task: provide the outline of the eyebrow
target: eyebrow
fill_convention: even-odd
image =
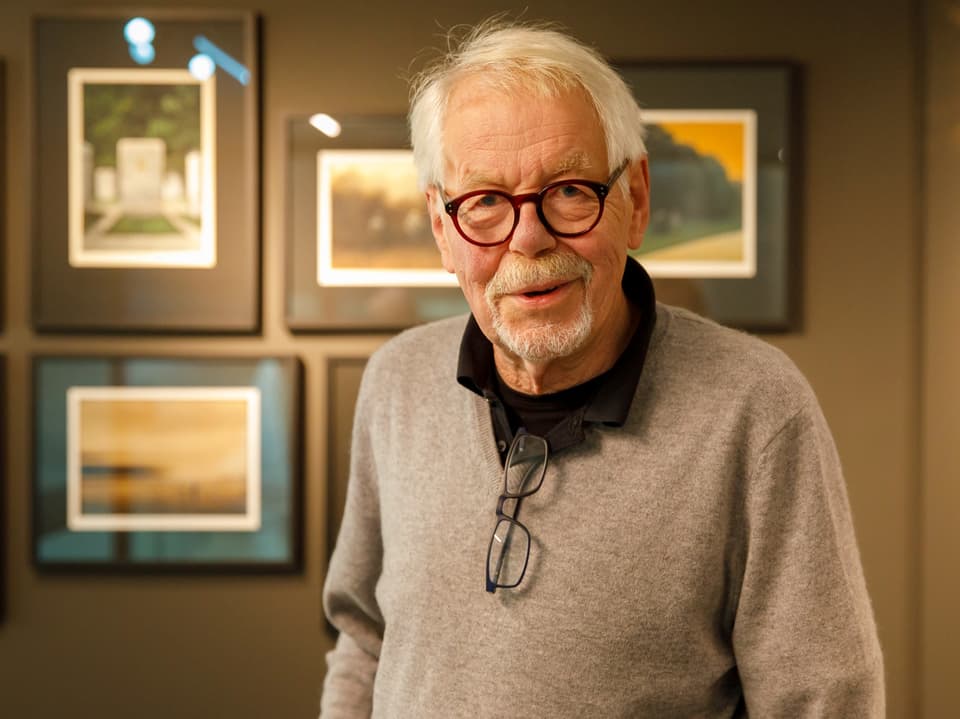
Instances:
[[[591,168],[592,164],[584,152],[576,152],[561,160],[556,166],[555,172],[551,176],[553,177],[575,170],[579,171]]]
[[[563,158],[553,166],[553,171],[547,174],[546,181],[548,183],[561,175],[572,172],[590,169],[592,165],[586,153],[581,151],[577,151]],[[458,180],[463,187],[471,186],[476,188],[493,187],[498,186],[499,182],[490,175],[480,172],[468,172]]]

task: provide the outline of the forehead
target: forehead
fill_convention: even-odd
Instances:
[[[595,109],[586,92],[578,88],[547,93],[494,87],[480,77],[462,79],[450,94],[443,122],[444,169],[445,183],[458,187],[473,184],[494,184],[510,186],[522,183],[539,183],[566,172],[592,170],[603,175],[607,162],[604,135]]]

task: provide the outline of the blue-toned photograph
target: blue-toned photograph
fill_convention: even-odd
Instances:
[[[37,357],[34,368],[35,416],[35,556],[40,568],[102,567],[108,569],[191,568],[216,567],[241,570],[295,570],[300,557],[299,361],[293,358],[183,358]]]

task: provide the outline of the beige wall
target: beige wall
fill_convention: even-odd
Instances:
[[[4,1],[0,9],[0,54],[7,62],[6,326],[0,346],[9,363],[6,555],[8,613],[0,629],[0,714],[13,717],[96,716],[183,717],[310,717],[316,710],[327,647],[319,605],[324,566],[325,356],[369,351],[383,336],[291,336],[283,322],[285,117],[325,108],[358,113],[403,111],[407,96],[400,74],[421,47],[437,43],[438,27],[476,20],[499,7],[488,2],[416,2],[324,3],[274,0],[263,13],[264,333],[251,338],[35,336],[29,329],[29,19],[33,11],[84,6],[82,2]],[[753,0],[618,3],[616,13],[592,3],[530,0],[528,17],[552,16],[614,58],[788,58],[805,67],[803,242],[803,329],[768,339],[789,353],[812,380],[836,437],[845,468],[866,572],[887,660],[889,717],[918,717],[921,690],[946,702],[948,690],[919,676],[921,605],[937,621],[924,634],[932,638],[951,617],[947,607],[920,600],[921,458],[945,481],[950,439],[924,440],[920,419],[931,429],[957,426],[956,408],[937,390],[958,356],[946,296],[956,306],[957,252],[943,236],[926,256],[933,280],[924,287],[921,272],[918,79],[919,19],[910,0],[776,3]],[[251,353],[296,352],[306,363],[306,564],[303,576],[254,578],[53,577],[37,573],[30,564],[30,490],[28,357],[42,351]],[[930,494],[925,505],[933,534],[947,525]],[[952,347],[921,343],[923,318],[928,322],[927,338],[953,334]],[[933,568],[948,569],[949,554],[930,556]],[[927,398],[945,403],[923,409],[920,392],[922,376]],[[952,350],[952,365],[934,359],[944,349]],[[942,716],[931,699],[929,717]]]

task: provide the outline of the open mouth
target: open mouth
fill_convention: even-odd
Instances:
[[[570,281],[558,280],[554,280],[557,284],[549,284],[543,283],[538,286],[536,285],[527,289],[519,289],[515,292],[517,296],[531,299],[543,297],[562,290],[566,287],[570,285]]]
[[[549,294],[557,290],[559,286],[555,286],[546,289],[540,290],[536,290],[522,293],[526,297],[537,297]]]

